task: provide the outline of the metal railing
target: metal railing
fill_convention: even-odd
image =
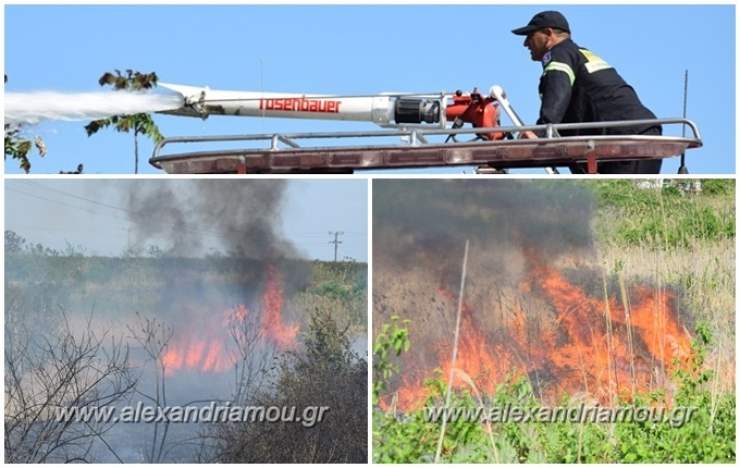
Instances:
[[[701,136],[698,127],[690,120],[682,118],[585,123],[553,124],[480,128],[442,128],[423,129],[419,128],[384,130],[326,132],[278,133],[243,135],[229,135],[173,137],[163,139],[155,146],[151,160],[152,165],[157,161],[169,156],[160,154],[163,146],[182,143],[196,143],[250,141],[269,141],[269,148],[251,148],[244,151],[281,151],[280,142],[293,150],[307,149],[312,150],[317,147],[301,147],[295,140],[339,139],[362,138],[400,137],[404,142],[397,146],[421,146],[430,144],[428,136],[471,135],[489,133],[509,133],[513,134],[524,131],[544,133],[543,144],[564,142],[571,138],[558,136],[561,131],[601,129],[605,130],[637,126],[678,125],[689,126],[694,136],[690,138],[681,137],[688,142],[690,148],[702,146]],[[640,135],[588,135],[588,138],[638,136]],[[445,145],[464,145],[471,142],[453,142]],[[501,141],[491,141],[492,145],[505,143]]]

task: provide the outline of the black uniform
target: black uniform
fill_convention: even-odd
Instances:
[[[537,124],[558,123],[577,123],[656,119],[655,115],[641,103],[634,89],[625,82],[613,67],[586,49],[581,48],[570,39],[566,39],[551,48],[542,58],[543,74],[540,80],[539,90],[542,103],[540,114]],[[660,173],[662,159],[642,160],[612,162],[599,162],[597,166],[598,172],[604,174],[641,174]],[[560,131],[560,136],[591,135],[661,135],[663,129],[659,126],[636,126],[630,127]],[[584,173],[584,166],[578,165],[570,168],[572,173]]]

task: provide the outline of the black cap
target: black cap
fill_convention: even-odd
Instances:
[[[568,23],[565,17],[560,13],[556,11],[545,11],[535,15],[527,26],[512,30],[515,35],[527,35],[531,32],[547,28],[559,29],[570,34],[570,31]]]

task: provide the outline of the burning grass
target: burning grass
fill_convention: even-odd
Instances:
[[[245,322],[250,311],[243,303],[233,309],[223,311],[219,314],[204,313],[200,310],[186,312],[183,329],[178,330],[173,337],[173,341],[162,358],[166,374],[169,375],[182,369],[210,373],[219,373],[233,368],[238,357],[227,350],[227,344],[233,339],[239,341],[241,328],[238,324]],[[295,349],[297,345],[297,334],[301,323],[286,323],[283,318],[284,290],[282,274],[271,264],[267,264],[266,273],[267,278],[262,298],[261,318],[256,338],[264,349],[274,346],[280,352]]]
[[[457,367],[472,378],[481,389],[490,395],[510,375],[529,378],[542,401],[551,404],[559,400],[562,394],[587,394],[602,404],[613,404],[620,398],[629,400],[634,393],[648,394],[657,390],[665,391],[669,402],[674,389],[670,384],[670,377],[692,354],[688,324],[679,322],[677,312],[678,299],[673,291],[653,288],[639,284],[627,284],[617,278],[608,278],[597,270],[588,270],[589,278],[582,285],[567,277],[585,280],[573,271],[560,272],[538,250],[528,249],[521,253],[521,276],[499,278],[498,293],[485,290],[490,286],[476,279],[476,261],[471,262],[469,297],[463,303]],[[401,363],[402,370],[391,392],[397,392],[397,406],[403,410],[418,409],[429,394],[423,383],[438,367],[449,376],[454,325],[453,316],[457,295],[444,281],[434,284],[433,270],[424,270],[429,273],[423,281],[430,291],[426,298],[432,311],[411,319],[410,337],[416,348]],[[381,299],[379,308],[409,317],[399,311],[410,308]],[[379,274],[378,290],[382,296],[389,298],[382,286],[385,275]],[[427,310],[414,295],[412,301]],[[410,297],[411,292],[404,290],[402,297]],[[381,403],[387,407],[389,394]],[[440,326],[426,328],[436,321]]]
[[[668,449],[666,443],[679,437],[679,430],[665,429],[668,425],[632,424],[497,424],[457,421],[446,431],[442,459],[451,462],[479,462],[484,461],[531,462],[704,461],[734,459],[734,402],[734,360],[731,343],[719,336],[708,353],[694,347],[689,331],[690,323],[676,314],[685,303],[672,291],[625,280],[621,271],[600,277],[595,268],[585,286],[571,283],[571,279],[584,277],[543,264],[530,257],[530,266],[522,281],[512,280],[495,301],[489,300],[497,295],[479,292],[480,284],[471,286],[471,301],[464,301],[451,407],[521,406],[598,405],[612,408],[631,404],[658,407],[699,407],[700,415],[680,431],[687,444]],[[450,374],[454,327],[424,331],[417,324],[428,316],[410,322],[410,349],[400,355],[400,372],[391,378],[389,389],[378,400],[386,415],[404,414],[400,420],[388,415],[377,436],[374,451],[375,461],[410,462],[430,459],[437,444],[425,443],[408,452],[402,448],[411,440],[437,440],[441,424],[422,420],[422,405],[441,405],[445,392],[443,380]],[[430,303],[439,304],[439,310],[454,311],[457,298],[451,289],[438,286],[430,296]],[[381,442],[383,433],[397,434]],[[709,438],[714,442],[698,443]]]
[[[410,349],[391,361],[398,365],[377,401],[385,414],[404,414],[402,427],[386,420],[381,431],[398,431],[396,439],[376,438],[377,460],[420,461],[403,448],[403,435],[410,431],[418,440],[420,431],[437,440],[440,426],[419,421],[421,407],[439,401],[446,385],[436,379],[450,376],[463,242],[467,236],[471,241],[455,368],[453,385],[456,405],[479,406],[467,396],[473,387],[487,402],[504,401],[513,390],[514,402],[552,406],[575,401],[610,407],[644,404],[667,407],[695,404],[703,415],[689,432],[718,423],[712,436],[717,438],[718,453],[703,453],[704,445],[680,455],[678,450],[657,455],[620,453],[627,443],[663,444],[671,434],[637,436],[625,428],[572,429],[509,425],[497,426],[493,454],[482,436],[476,446],[466,445],[471,438],[463,423],[446,436],[446,461],[493,460],[530,461],[726,460],[726,432],[734,433],[735,303],[734,237],[706,236],[695,226],[680,233],[681,244],[668,244],[669,237],[644,237],[638,246],[617,237],[604,238],[606,215],[639,229],[646,218],[653,228],[657,219],[666,230],[674,210],[708,213],[703,208],[715,202],[654,203],[654,208],[640,213],[630,206],[631,219],[622,219],[618,208],[588,210],[582,203],[574,213],[553,191],[553,199],[500,202],[495,196],[516,197],[536,184],[513,187],[497,181],[488,191],[481,182],[469,187],[476,197],[455,212],[457,186],[450,191],[451,182],[435,187],[405,185],[405,191],[426,193],[424,198],[407,197],[435,212],[436,224],[420,227],[403,217],[403,208],[396,205],[384,210],[387,187],[381,187],[374,229],[373,308],[374,337],[394,315],[407,320]],[[575,434],[578,454],[555,455],[562,448],[547,444],[549,439],[568,440]],[[427,460],[437,444],[411,451]],[[549,181],[531,192],[546,195]],[[713,336],[710,342],[697,348],[695,342]],[[726,204],[719,204],[721,213],[732,212]],[[570,214],[558,220],[559,209]],[[625,192],[638,189],[622,184]],[[554,208],[542,215],[545,204]],[[589,437],[596,445],[587,448]]]

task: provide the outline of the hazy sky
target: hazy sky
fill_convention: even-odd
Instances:
[[[163,224],[168,234],[159,234],[143,238],[137,236],[138,231],[129,219],[132,213],[127,201],[137,180],[92,179],[83,177],[78,179],[5,179],[5,229],[14,231],[25,238],[28,243],[40,243],[51,248],[63,250],[69,245],[83,248],[87,254],[120,255],[130,243],[155,244],[165,249],[169,247],[175,234],[173,225],[168,225],[167,214],[151,221]],[[339,236],[338,258],[350,257],[358,261],[367,261],[368,215],[367,179],[290,179],[284,192],[275,227],[276,233],[291,243],[309,259],[334,260],[334,236],[328,233],[338,231],[345,233]],[[200,235],[203,244],[219,250],[225,250],[219,243],[219,226],[205,225],[185,209],[183,213],[193,229],[191,235]],[[190,196],[193,180],[156,178],[147,180],[147,186],[168,187],[177,195]],[[220,180],[211,180],[217,185]]]

